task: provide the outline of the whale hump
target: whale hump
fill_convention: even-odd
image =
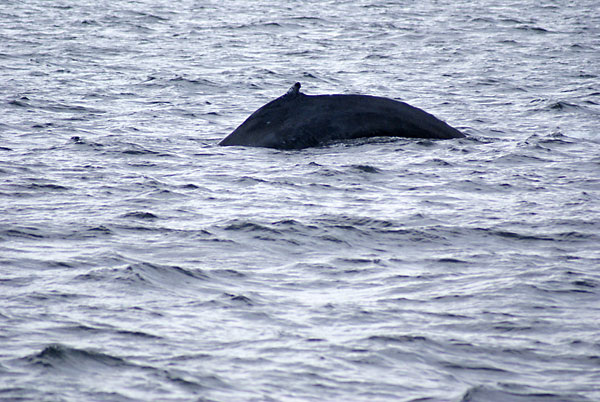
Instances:
[[[283,96],[271,101],[255,111],[239,126],[218,144],[224,146],[239,146],[266,147],[280,149],[300,149],[323,145],[331,142],[370,137],[392,137],[440,139],[463,138],[464,134],[425,111],[402,102],[387,98],[367,95],[305,95],[300,92],[301,84],[297,81]]]

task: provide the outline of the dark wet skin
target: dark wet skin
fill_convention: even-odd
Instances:
[[[299,149],[318,146],[333,142],[360,138],[377,137],[395,137],[437,139],[463,138],[464,134],[428,113],[420,109],[401,102],[386,98],[363,95],[305,95],[300,92],[300,83],[296,83],[282,96],[259,108],[228,136],[218,144],[225,146],[241,146],[266,147],[280,149]]]

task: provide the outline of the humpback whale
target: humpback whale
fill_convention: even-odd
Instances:
[[[387,98],[364,95],[307,95],[300,92],[301,83],[297,82],[282,96],[259,108],[231,133],[218,144],[224,146],[240,146],[263,147],[282,149],[301,149],[343,140],[378,136],[435,139],[463,138],[464,134],[428,113],[405,103]]]

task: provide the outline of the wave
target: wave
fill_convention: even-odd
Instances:
[[[93,350],[72,347],[61,344],[52,344],[47,346],[40,352],[25,357],[21,360],[34,367],[38,367],[47,375],[59,376],[70,379],[62,386],[63,390],[74,387],[81,393],[83,388],[89,388],[88,392],[94,395],[105,392],[104,388],[111,388],[111,384],[118,384],[120,389],[119,396],[123,397],[140,386],[153,388],[157,391],[168,384],[180,387],[187,392],[200,392],[209,389],[229,389],[229,385],[214,374],[209,374],[185,372],[174,369],[166,369],[158,368],[146,363],[135,363],[128,359]],[[130,384],[122,384],[123,377],[134,381]],[[101,383],[93,378],[102,379]]]
[[[40,352],[25,358],[25,360],[32,364],[60,370],[69,369],[74,369],[78,370],[84,368],[90,369],[93,365],[103,366],[113,368],[118,367],[131,366],[131,364],[121,358],[112,356],[104,353],[73,348],[59,344],[53,344],[46,347]]]
[[[591,400],[576,393],[555,393],[532,389],[530,387],[516,383],[506,383],[500,386],[478,385],[470,387],[462,396],[460,402],[474,402],[478,401],[497,402],[504,402],[508,401],[521,402],[557,402],[561,401],[584,402],[589,402]]]

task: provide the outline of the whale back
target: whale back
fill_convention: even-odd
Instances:
[[[447,139],[465,137],[462,133],[427,112],[402,102],[386,98],[364,95],[306,95],[300,92],[300,83],[296,83],[286,94],[268,103],[257,110],[218,145],[233,145],[267,147],[281,149],[300,149],[324,144],[335,141],[367,137],[392,136],[414,138]]]

